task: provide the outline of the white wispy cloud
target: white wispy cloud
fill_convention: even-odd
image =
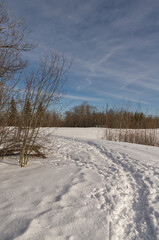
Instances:
[[[103,98],[97,98],[89,97],[85,96],[87,97],[83,96],[71,95],[64,95],[63,97],[65,98],[77,100],[84,101],[102,101],[106,100]]]
[[[33,52],[32,59],[38,62],[38,57],[48,46],[56,49],[70,57],[74,57],[74,61],[68,77],[69,81],[69,87],[68,91],[73,92],[72,96],[74,99],[85,100],[78,96],[88,95],[91,102],[91,98],[95,100],[97,95],[101,92],[105,93],[112,98],[117,99],[128,98],[132,101],[138,101],[138,99],[145,104],[152,103],[152,96],[154,92],[159,91],[158,84],[159,72],[158,68],[159,56],[159,23],[158,12],[159,4],[158,0],[148,1],[150,0],[136,0],[132,1],[112,0],[113,1],[105,0],[56,0],[52,1],[48,0],[36,0],[32,1],[24,0],[8,0],[9,3],[19,10],[17,12],[23,11],[26,18],[32,29],[32,38],[39,42],[39,47]]]

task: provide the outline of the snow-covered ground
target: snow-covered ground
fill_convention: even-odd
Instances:
[[[6,158],[0,161],[0,240],[38,240],[42,239],[59,240],[118,240],[127,240],[131,239],[135,240],[148,239],[152,240],[159,239],[159,148],[126,143],[112,142],[104,140],[104,129],[96,128],[63,128],[53,129],[49,128],[42,134],[46,136],[44,142],[48,149],[48,157],[45,159],[34,158],[30,159],[28,167],[22,168],[17,167],[18,163],[16,158]]]

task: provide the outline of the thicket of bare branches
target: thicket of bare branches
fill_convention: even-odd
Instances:
[[[27,65],[28,62],[22,57],[22,53],[28,51],[32,50],[34,46],[26,40],[26,31],[23,24],[21,20],[16,20],[11,14],[11,12],[9,13],[5,4],[5,1],[1,1],[0,4],[0,134],[1,132],[0,139],[0,147],[3,148],[5,143],[7,142],[10,134],[13,134],[13,129],[5,128],[8,124],[9,103],[14,95],[16,95],[15,87],[18,82],[19,78],[18,76],[24,69]]]
[[[52,52],[44,58],[41,62],[38,71],[34,72],[25,78],[24,83],[25,81],[25,90],[23,94],[23,100],[22,109],[19,122],[18,127],[17,135],[20,140],[21,145],[20,148],[20,166],[27,165],[28,158],[34,149],[35,152],[35,144],[37,147],[37,137],[39,133],[40,128],[44,121],[45,117],[45,113],[50,105],[55,104],[59,99],[61,95],[61,89],[63,85],[63,79],[64,75],[68,69],[70,65],[67,65],[65,57],[56,52]]]
[[[40,62],[38,70],[34,70],[31,74],[25,74],[25,68],[28,64],[27,60],[23,58],[23,53],[32,50],[35,45],[29,43],[26,39],[26,30],[23,26],[22,20],[21,22],[12,17],[8,12],[4,2],[4,1],[0,3],[0,121],[0,155],[3,156],[13,154],[19,154],[20,156],[19,162],[21,167],[27,165],[28,159],[31,154],[40,155],[44,157],[44,154],[39,150],[43,147],[36,143],[40,128],[43,124],[48,107],[59,100],[63,84],[64,76],[71,65],[67,65],[65,57],[54,51],[50,51]],[[17,86],[19,79],[19,74],[23,73],[21,80],[23,88],[19,92],[14,88]],[[18,96],[18,102],[17,99],[17,94]]]
[[[132,143],[147,145],[159,147],[159,140],[157,134],[157,129],[122,129],[106,128],[105,133],[105,139],[111,141],[127,142]]]

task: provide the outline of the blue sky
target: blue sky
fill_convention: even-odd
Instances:
[[[29,31],[31,29],[30,38],[39,44],[30,57],[32,61],[38,61],[40,55],[50,47],[64,53],[68,59],[73,58],[73,63],[71,68],[67,77],[68,81],[65,87],[66,92],[65,101],[71,103],[70,106],[76,105],[87,100],[89,104],[104,107],[107,103],[114,106],[119,105],[124,101],[130,101],[131,105],[140,103],[145,109],[149,109],[150,112],[158,109],[159,95],[159,0],[8,0],[8,4],[14,11],[16,15],[22,16],[25,18]]]

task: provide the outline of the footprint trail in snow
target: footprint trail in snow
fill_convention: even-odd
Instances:
[[[155,211],[154,208],[156,201],[159,200],[159,191],[157,192],[159,188],[159,170],[130,158],[128,155],[122,154],[110,149],[105,146],[101,146],[93,142],[81,141],[69,138],[57,137],[55,145],[60,159],[65,159],[65,164],[74,164],[83,171],[85,168],[85,174],[87,174],[87,170],[92,171],[100,176],[100,183],[96,182],[96,186],[92,188],[90,193],[87,197],[87,204],[90,202],[97,209],[105,214],[107,224],[106,229],[106,239],[110,240],[121,239],[129,240],[130,239],[149,239],[154,240],[159,239],[159,212]],[[78,187],[74,187],[74,191],[78,191]],[[74,193],[69,190],[67,195]],[[82,186],[82,178],[81,180],[81,188]],[[153,183],[151,179],[154,179]]]

